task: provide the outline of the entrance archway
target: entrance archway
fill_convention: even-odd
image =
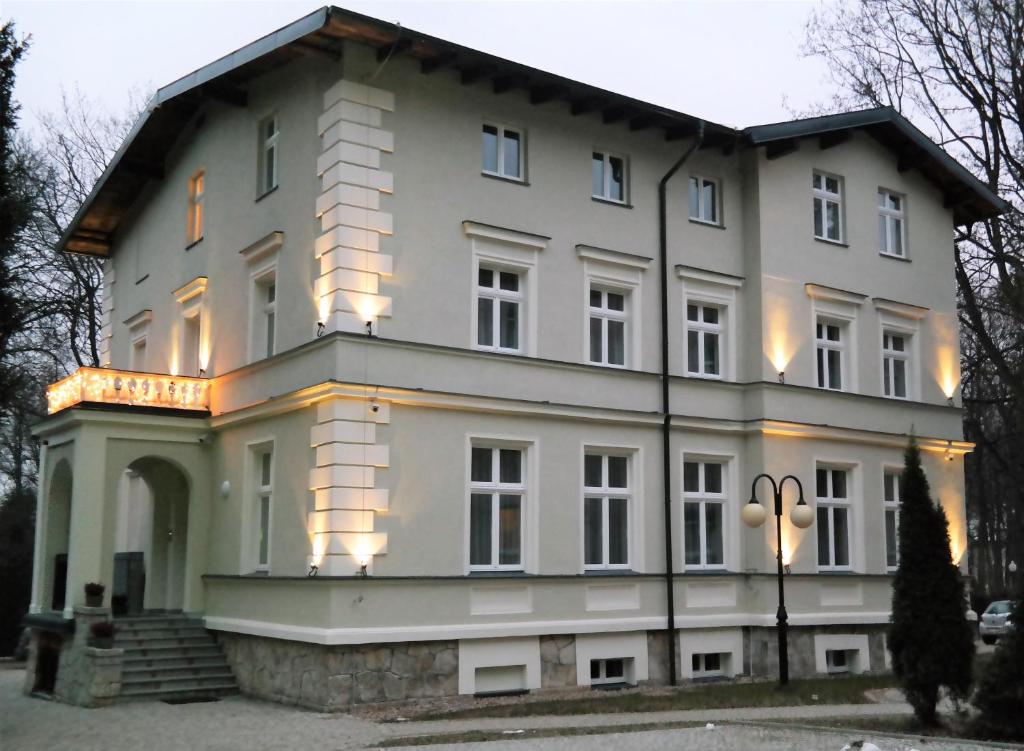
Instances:
[[[115,542],[113,587],[111,604],[116,615],[136,613],[142,610],[157,611],[177,611],[183,609],[185,582],[190,489],[188,478],[178,466],[168,460],[157,457],[144,457],[133,462],[128,466],[118,486],[118,512]]]
[[[50,475],[46,498],[46,517],[44,549],[41,559],[42,570],[39,581],[43,584],[39,605],[41,610],[64,611],[67,586],[67,558],[70,541],[72,482],[72,472],[68,459],[61,459],[56,465]]]

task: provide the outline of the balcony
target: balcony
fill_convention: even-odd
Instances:
[[[66,378],[47,387],[48,414],[52,414],[79,404],[105,404],[198,411],[209,410],[210,384],[209,379],[86,367],[82,367]]]

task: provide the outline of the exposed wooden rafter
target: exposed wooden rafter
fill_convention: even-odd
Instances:
[[[434,57],[422,60],[420,66],[421,72],[429,75],[449,65],[453,64],[456,60],[457,56],[454,52],[446,51],[438,54]]]
[[[376,52],[376,56],[378,63],[384,62],[385,60],[392,59],[401,55],[412,47],[412,39],[405,37],[399,37],[392,44],[379,47]]]
[[[798,149],[798,142],[796,138],[771,142],[767,144],[765,150],[767,160],[773,160],[794,152]]]
[[[602,122],[605,124],[612,124],[623,120],[628,114],[626,108],[619,106],[615,106],[602,109]]]
[[[558,85],[543,85],[530,88],[529,100],[531,104],[537,105],[542,104],[551,100],[558,96],[564,89]]]
[[[588,97],[570,100],[570,113],[574,116],[585,114],[598,109],[606,103],[606,100],[595,97]]]
[[[853,133],[849,130],[838,130],[822,134],[819,138],[819,149],[824,150],[837,146],[850,140]]]

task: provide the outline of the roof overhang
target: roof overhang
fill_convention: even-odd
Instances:
[[[1005,212],[1010,206],[986,185],[890,106],[751,127],[742,130],[744,145],[766,147],[768,158],[780,157],[795,149],[798,141],[816,137],[820,149],[830,148],[846,141],[854,130],[861,130],[897,155],[897,169],[901,172],[916,170],[941,190],[945,207],[953,211],[955,225],[963,225],[990,218]]]
[[[915,168],[941,187],[958,225],[994,216],[1008,208],[1002,200],[895,111],[885,108],[755,127],[743,131],[565,78],[371,17],[334,7],[324,7],[156,91],[58,243],[59,250],[101,256],[109,255],[122,219],[150,182],[163,178],[165,158],[185,127],[209,99],[236,106],[247,106],[247,84],[253,79],[303,56],[340,58],[345,40],[373,46],[381,63],[402,55],[416,60],[423,75],[446,72],[464,85],[489,85],[495,94],[524,91],[532,105],[563,101],[573,117],[588,114],[607,124],[623,124],[633,131],[649,131],[669,141],[688,139],[703,131],[702,147],[729,151],[738,146],[766,146],[776,154],[785,153],[797,140],[817,135],[823,144],[841,141],[851,129],[863,129],[898,154],[900,170]]]

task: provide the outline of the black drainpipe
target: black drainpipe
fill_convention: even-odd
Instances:
[[[661,278],[661,338],[662,434],[664,503],[666,563],[666,587],[669,676],[670,685],[677,686],[674,593],[673,550],[671,494],[671,463],[670,440],[671,417],[669,391],[669,331],[667,221],[666,191],[668,182],[702,143],[704,138],[704,121],[700,121],[696,140],[659,181],[659,246]]]

